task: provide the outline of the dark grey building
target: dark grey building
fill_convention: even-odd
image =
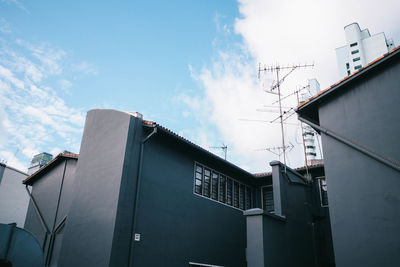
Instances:
[[[322,164],[309,168],[309,176],[305,175],[306,169],[292,170],[278,162],[272,163],[274,172],[253,175],[181,137],[157,123],[143,120],[140,114],[108,110],[90,110],[87,115],[79,158],[60,155],[36,173],[26,179],[25,183],[32,185],[32,201],[25,224],[41,241],[45,250],[47,265],[60,266],[270,266],[279,263],[285,265],[294,263],[298,266],[332,266],[329,221],[326,204],[321,206],[321,196],[327,195],[318,187],[324,176]],[[261,230],[251,223],[261,210],[265,227]],[[262,252],[251,235],[263,240]],[[288,262],[288,249],[291,256]]]
[[[341,266],[398,266],[400,261],[400,153],[399,135],[400,131],[400,115],[398,108],[400,101],[400,47],[389,53],[324,91],[300,106],[297,110],[300,120],[310,125],[321,134],[324,153],[326,179],[329,190],[329,204],[336,265]]]
[[[56,266],[63,237],[64,225],[66,221],[70,205],[74,195],[73,185],[75,177],[75,172],[78,155],[64,151],[58,155],[52,160],[28,177],[23,182],[26,187],[26,196],[30,198],[28,210],[26,217],[24,228],[34,235],[41,247],[44,253],[44,258],[46,266]]]
[[[305,168],[292,169],[276,161],[271,163],[272,173],[256,174],[257,183],[262,203],[261,208],[251,209],[244,212],[247,219],[247,254],[248,266],[335,266],[331,234],[324,170],[323,164],[312,165]]]
[[[24,187],[21,183],[22,180],[27,177],[26,173],[0,162],[0,223],[8,224],[12,223],[16,223],[18,227],[23,227],[28,206],[29,198],[26,192]]]

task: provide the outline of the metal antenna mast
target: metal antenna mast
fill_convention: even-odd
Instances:
[[[228,150],[227,144],[226,146],[223,142],[222,146],[210,146],[209,148],[217,149],[221,149],[223,152],[224,154],[224,158],[226,161],[227,157],[227,148]]]
[[[288,76],[296,69],[301,68],[312,67],[315,65],[313,64],[306,64],[300,65],[302,64],[287,66],[279,66],[281,65],[272,66],[266,67],[268,66],[261,67],[261,64],[259,64],[258,74],[258,78],[260,78],[261,71],[262,72],[276,72],[276,80],[277,78],[276,84],[273,84],[268,92],[273,93],[273,90],[277,88],[278,93],[277,91],[279,105],[279,109],[281,129],[282,148],[283,160],[286,167],[286,150],[284,132],[282,107],[281,102],[281,96],[280,87],[281,85]],[[279,74],[281,70],[288,70],[290,71],[286,74],[280,79]]]

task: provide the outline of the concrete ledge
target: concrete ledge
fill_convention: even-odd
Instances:
[[[256,208],[252,209],[246,210],[243,212],[244,216],[257,216],[261,215],[269,217],[273,219],[275,219],[281,221],[286,222],[286,217],[284,216],[279,216],[275,214],[268,212],[262,209]]]

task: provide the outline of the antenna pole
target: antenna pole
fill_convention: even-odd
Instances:
[[[286,167],[286,157],[285,140],[284,135],[283,118],[281,100],[280,86],[279,71],[280,70],[279,66],[276,68],[277,82],[278,93],[279,105],[280,116],[281,132],[282,144],[283,156],[283,160]]]
[[[300,122],[301,133],[302,137],[303,148],[304,154],[305,165],[306,171],[307,179],[309,179],[308,168],[308,164],[306,152],[306,147],[305,143],[304,134],[303,124],[304,123]],[[299,95],[299,90],[297,90],[296,93],[298,105],[300,104]]]

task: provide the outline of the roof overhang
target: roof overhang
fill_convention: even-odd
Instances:
[[[349,88],[348,86],[369,76],[376,70],[383,66],[387,63],[400,56],[400,46],[389,52],[385,54],[381,57],[373,61],[366,66],[348,76],[312,97],[298,106],[296,111],[300,117],[306,118],[319,126],[319,120],[318,109],[319,105],[323,102],[329,101],[334,96],[340,93],[345,91]]]
[[[25,179],[24,179],[22,183],[26,185],[31,185],[36,181],[45,173],[59,162],[63,160],[64,159],[73,159],[77,160],[78,158],[78,154],[73,153],[69,152],[62,152],[59,154],[45,165],[43,166],[38,170],[29,176]]]

